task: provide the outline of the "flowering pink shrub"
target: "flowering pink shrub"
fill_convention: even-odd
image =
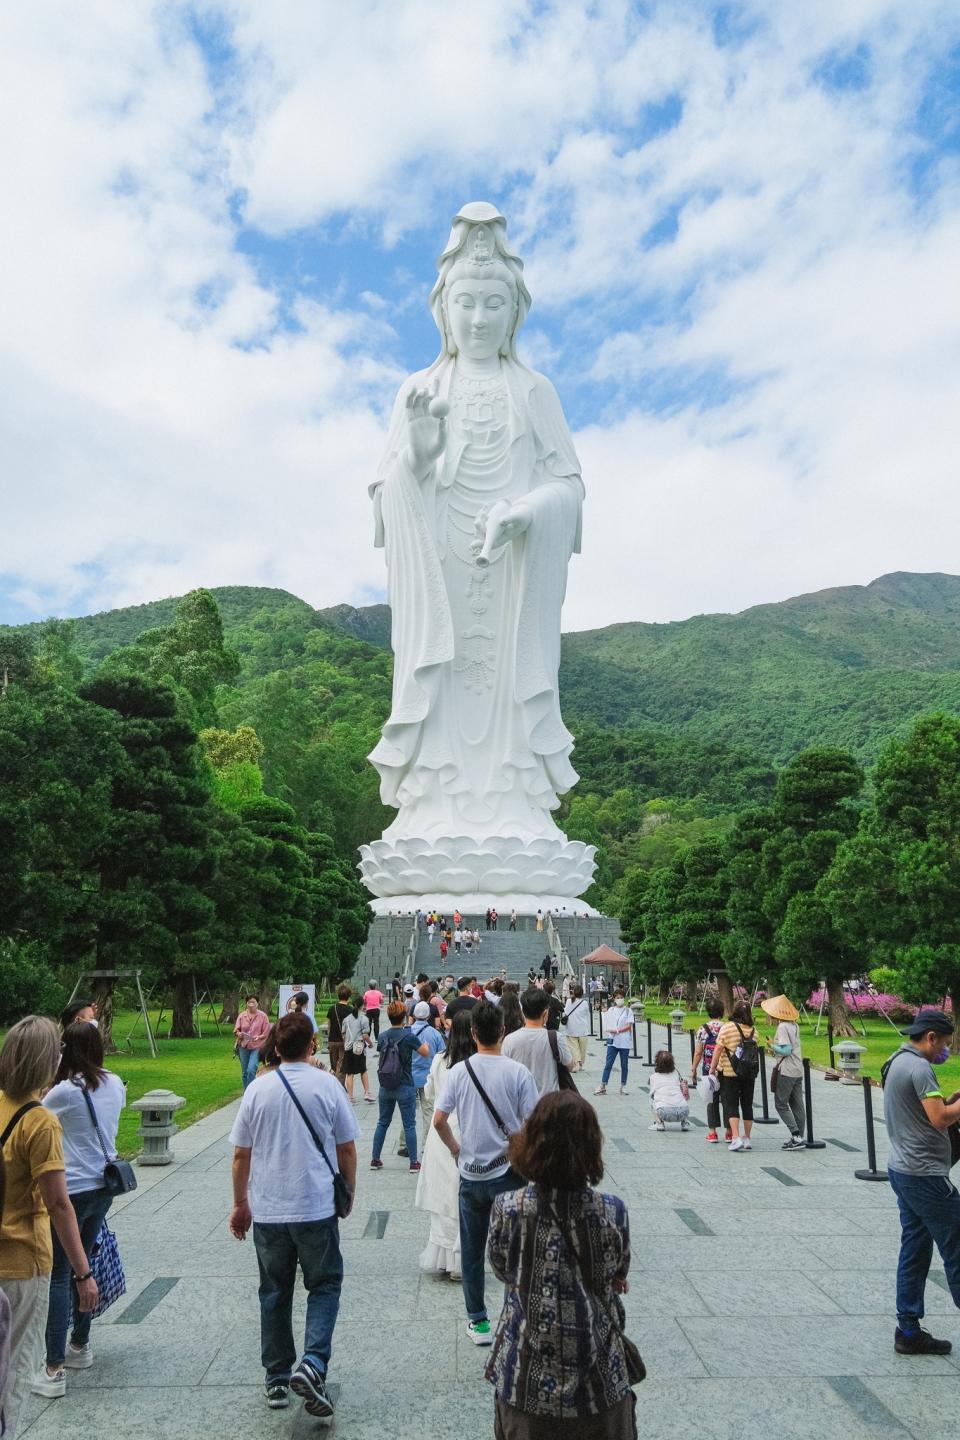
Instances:
[[[898,996],[888,993],[880,993],[872,994],[865,991],[854,991],[852,998],[849,992],[845,992],[844,998],[851,1014],[859,1013],[863,1018],[876,1018],[881,1019],[885,1016],[897,1023],[910,1021],[916,1013],[916,1007],[909,1005]],[[812,993],[806,1003],[808,1011],[818,1012],[822,1002],[825,1013],[827,1009],[827,996],[825,990],[819,989]],[[939,1006],[939,1000],[934,1002]]]

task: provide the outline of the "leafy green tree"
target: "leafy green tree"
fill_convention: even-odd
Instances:
[[[721,958],[732,984],[741,984],[752,989],[759,977],[765,977],[771,986],[777,982],[774,957],[776,926],[765,905],[767,878],[764,848],[779,828],[774,810],[750,808],[737,816],[726,844],[728,891],[726,912],[728,927],[721,944]]]
[[[880,756],[874,775],[874,807],[856,836],[840,849],[820,889],[835,926],[878,961],[890,963],[897,971],[899,994],[918,1003],[935,1002],[948,993],[955,1012],[960,1014],[960,717],[939,712],[919,718],[906,738],[892,740]],[[954,1035],[954,1052],[960,1052],[960,1036]]]
[[[775,929],[774,960],[786,987],[802,999],[825,977],[832,1026],[839,1036],[853,1034],[843,995],[843,982],[855,962],[860,969],[863,957],[851,952],[817,888],[833,861],[839,846],[857,830],[859,813],[856,802],[864,786],[864,772],[851,754],[829,746],[802,752],[779,774],[773,809],[775,828],[761,849],[764,914]]]
[[[239,673],[240,663],[237,654],[225,645],[221,619],[217,605],[209,591],[198,588],[178,601],[173,624],[142,632],[134,644],[115,652],[104,664],[101,672],[106,676],[139,675],[155,683],[168,685],[177,693],[183,714],[198,728],[215,726],[217,720],[216,695],[218,685],[231,684]]]
[[[214,906],[205,890],[214,870],[209,789],[192,727],[179,716],[176,697],[170,689],[134,676],[114,677],[106,673],[81,689],[81,698],[115,715],[123,760],[112,780],[111,813],[107,834],[98,849],[97,885],[89,907],[91,945],[98,970],[112,971],[136,965],[171,986],[174,998],[171,1034],[190,1037],[195,1033],[192,1005],[194,978],[204,967],[205,937],[213,920]],[[97,985],[105,1042],[111,1039],[114,981],[105,978]]]

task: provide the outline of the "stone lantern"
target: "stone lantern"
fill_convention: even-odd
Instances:
[[[840,1073],[840,1082],[847,1084],[859,1084],[861,1079],[861,1055],[867,1051],[866,1047],[851,1039],[835,1041],[833,1048],[836,1067]]]
[[[684,1009],[679,1006],[671,1011],[671,1018],[673,1030],[678,1033],[683,1032],[686,1013]]]
[[[170,1144],[171,1137],[178,1131],[173,1116],[186,1102],[184,1097],[179,1097],[169,1090],[159,1089],[149,1092],[131,1105],[130,1109],[140,1112],[141,1118],[138,1133],[143,1142],[143,1150],[136,1160],[139,1165],[168,1165],[175,1159]]]
[[[636,998],[630,1001],[630,1007],[634,1016],[636,1025],[640,1025],[643,1021],[645,1017],[645,1007],[642,999]]]

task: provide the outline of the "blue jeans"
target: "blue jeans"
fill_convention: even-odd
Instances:
[[[241,1047],[239,1051],[239,1059],[240,1063],[243,1089],[245,1090],[256,1076],[260,1058],[258,1049],[251,1050]]]
[[[467,1316],[472,1321],[486,1320],[484,1262],[492,1204],[497,1195],[518,1189],[524,1182],[509,1167],[504,1174],[492,1180],[460,1180],[459,1197],[459,1214],[462,1286]]]
[[[608,1043],[601,1081],[603,1085],[607,1084],[614,1066],[617,1054],[620,1058],[621,1076],[621,1085],[626,1086],[628,1077],[629,1047],[618,1048]]]
[[[930,1176],[914,1175],[888,1169],[889,1180],[898,1202],[901,1221],[901,1246],[898,1264],[896,1304],[899,1324],[915,1323],[924,1316],[924,1290],[935,1243],[943,1261],[950,1292],[955,1304],[960,1308],[960,1193],[947,1176]]]
[[[267,1382],[288,1381],[297,1360],[292,1327],[292,1303],[299,1262],[308,1295],[303,1358],[309,1360],[321,1374],[326,1374],[339,1307],[343,1273],[337,1216],[320,1220],[286,1224],[254,1223],[253,1234],[260,1274],[261,1356]]]
[[[379,1119],[374,1133],[372,1159],[376,1160],[380,1159],[383,1144],[396,1107],[399,1106],[410,1164],[417,1161],[416,1099],[416,1088],[412,1085],[401,1085],[395,1090],[380,1089],[378,1096],[379,1108]]]
[[[82,1346],[88,1343],[92,1321],[90,1313],[80,1312],[77,1305],[76,1289],[72,1279],[72,1269],[55,1229],[51,1226],[53,1257],[45,1341],[47,1365],[51,1367],[62,1365],[65,1355],[68,1329],[72,1321],[71,1339],[75,1345]],[[105,1188],[71,1194],[70,1199],[75,1212],[84,1252],[89,1257],[113,1198]]]

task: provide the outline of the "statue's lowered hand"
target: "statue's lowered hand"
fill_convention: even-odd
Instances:
[[[471,547],[475,553],[477,565],[482,568],[488,566],[494,553],[523,534],[529,527],[532,518],[529,509],[521,503],[513,504],[507,501],[499,501],[491,507],[484,509],[477,518],[474,540]],[[482,529],[482,542],[475,533]]]
[[[446,445],[449,404],[430,390],[413,388],[408,395],[406,401],[409,458],[415,473],[422,479],[442,453]]]

